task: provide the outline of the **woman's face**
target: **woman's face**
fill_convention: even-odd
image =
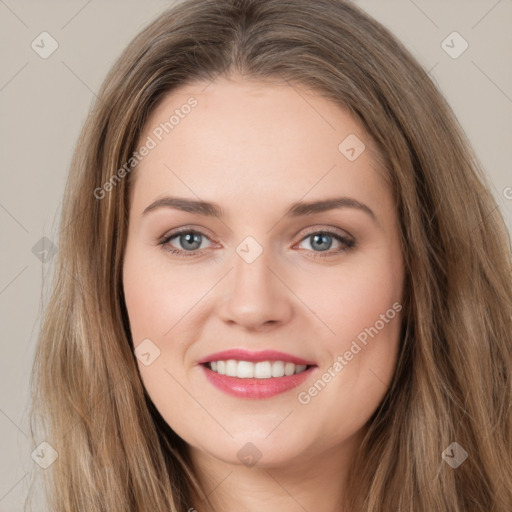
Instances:
[[[124,266],[124,292],[138,364],[145,388],[164,419],[189,445],[197,457],[231,463],[272,467],[344,451],[356,438],[385,395],[394,373],[398,351],[404,271],[393,196],[372,153],[372,142],[362,128],[347,111],[303,88],[231,78],[186,86],[168,95],[150,117],[140,142],[132,191]]]

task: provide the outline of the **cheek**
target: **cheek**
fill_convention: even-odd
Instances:
[[[195,273],[178,269],[170,271],[163,258],[155,258],[153,254],[134,248],[133,250],[127,249],[123,272],[124,294],[133,340],[135,345],[144,339],[154,337],[161,340],[171,335],[173,330],[190,310],[207,289],[208,279],[203,279]]]
[[[184,351],[178,336],[174,336],[179,330],[180,320],[186,312],[184,307],[191,302],[193,293],[180,278],[178,273],[171,279],[156,261],[152,261],[151,256],[135,247],[126,250],[123,272],[123,285],[126,305],[135,352],[137,356],[137,364],[144,387],[155,405],[164,418],[173,418],[173,427],[187,425],[185,432],[189,432],[193,428],[186,422],[177,421],[171,411],[191,409],[190,398],[179,383],[185,382]],[[172,344],[164,342],[173,336]]]
[[[350,341],[362,333],[361,338],[364,338],[365,329],[369,329],[377,323],[378,330],[387,333],[398,323],[395,318],[397,306],[393,310],[393,304],[397,303],[401,307],[403,288],[403,272],[401,260],[396,254],[390,251],[370,253],[367,257],[356,256],[345,265],[321,276],[320,272],[302,280],[300,294],[325,326],[318,322],[319,333],[325,341],[324,346],[331,355],[350,347]],[[385,316],[383,326],[381,316]]]
[[[154,337],[160,330],[164,329],[162,320],[167,317],[163,313],[163,299],[161,290],[155,281],[155,276],[147,272],[144,265],[131,265],[129,261],[125,264],[124,277],[124,288],[125,300],[130,323],[131,332],[134,345],[136,346],[144,339]]]
[[[123,287],[130,328],[140,373],[146,388],[155,402],[159,403],[160,399],[171,407],[178,406],[186,399],[172,375],[181,383],[187,376],[187,369],[191,364],[186,358],[190,335],[197,325],[191,325],[191,320],[197,320],[198,302],[212,286],[211,276],[189,270],[171,269],[167,261],[153,247],[149,250],[142,244],[128,244],[125,255],[123,271]],[[150,364],[146,365],[146,360],[139,355],[150,352]]]
[[[360,257],[342,270],[334,272],[331,279],[316,283],[321,285],[313,287],[309,283],[309,300],[318,306],[314,311],[328,329],[322,329],[320,337],[325,357],[323,367],[328,368],[338,361],[338,366],[330,371],[337,376],[331,379],[327,374],[325,379],[334,382],[328,386],[334,394],[326,393],[323,398],[338,401],[340,396],[349,401],[351,396],[357,400],[373,402],[379,398],[391,380],[395,368],[400,336],[402,302],[403,298],[403,269],[399,251],[382,250],[373,252],[366,258]]]
[[[364,261],[360,260],[350,271],[342,272],[325,285],[325,306],[318,310],[318,314],[335,334],[321,336],[322,345],[326,352],[322,372],[310,388],[302,389],[298,400],[313,417],[321,417],[328,410],[325,427],[334,434],[341,421],[349,431],[356,431],[368,420],[384,397],[395,371],[399,345],[402,314],[403,271],[398,253],[382,252]]]

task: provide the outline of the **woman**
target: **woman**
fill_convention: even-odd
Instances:
[[[108,75],[76,148],[66,192],[55,288],[46,313],[34,365],[34,431],[39,421],[58,458],[45,471],[52,510],[206,511],[210,510],[469,511],[510,511],[512,506],[512,343],[512,281],[510,243],[504,224],[477,162],[449,107],[424,71],[389,32],[347,1],[188,0],[165,12],[132,41]]]

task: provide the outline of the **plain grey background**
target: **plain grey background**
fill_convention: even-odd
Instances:
[[[22,511],[31,472],[43,471],[30,456],[34,449],[28,439],[29,378],[48,277],[52,269],[52,244],[58,245],[56,234],[63,190],[73,148],[84,120],[106,73],[122,50],[137,32],[173,2],[166,1],[74,0],[68,1],[0,0],[0,134],[1,154],[0,224],[2,243],[0,274],[0,302],[2,337],[0,364],[0,511]],[[510,230],[512,225],[512,172],[511,168],[512,116],[512,0],[361,0],[356,2],[396,34],[430,73],[448,100],[486,170],[492,189]],[[41,248],[48,250],[47,261],[41,261]]]

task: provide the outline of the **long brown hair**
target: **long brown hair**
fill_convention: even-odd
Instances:
[[[100,511],[187,511],[191,506],[191,490],[196,482],[184,442],[167,425],[149,399],[138,372],[123,299],[122,268],[132,173],[119,171],[132,156],[149,115],[166,94],[187,83],[234,73],[261,80],[283,80],[312,89],[348,109],[369,133],[380,153],[396,199],[406,271],[403,333],[397,369],[388,392],[372,418],[350,474],[345,512],[490,512],[512,511],[512,271],[510,239],[480,166],[452,112],[430,78],[393,35],[354,5],[342,0],[187,0],[164,12],[130,43],[106,78],[78,142],[70,170],[60,228],[60,246],[53,292],[47,306],[33,368],[33,404],[31,423],[34,446],[45,440],[58,452],[58,459],[44,472],[47,497],[55,512]],[[442,453],[456,441],[469,456],[456,470],[443,460]]]

